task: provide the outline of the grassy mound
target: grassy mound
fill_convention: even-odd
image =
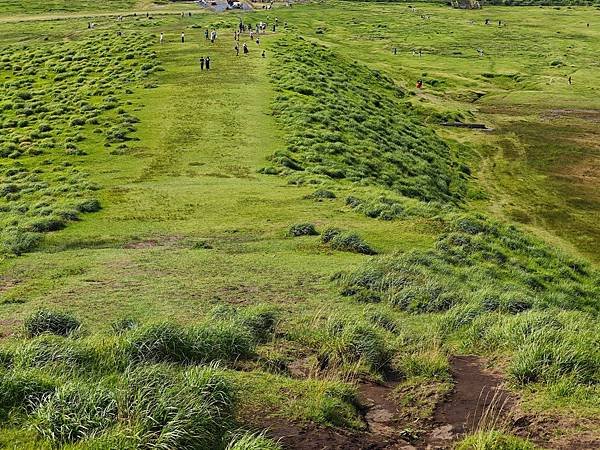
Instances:
[[[459,172],[455,169],[449,147],[431,131],[410,118],[410,107],[402,101],[403,92],[386,76],[356,63],[350,63],[325,48],[298,38],[280,39],[274,47],[275,62],[272,67],[272,77],[277,93],[273,108],[288,134],[287,149],[273,154],[272,161],[287,173],[295,174],[297,183],[317,179],[334,179],[379,185],[407,196],[425,200],[453,201],[461,198]]]

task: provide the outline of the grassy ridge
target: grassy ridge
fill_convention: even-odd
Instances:
[[[376,184],[408,196],[424,200],[455,201],[462,197],[460,178],[447,145],[433,133],[410,118],[411,111],[408,105],[401,101],[405,94],[386,76],[356,63],[347,62],[329,50],[298,38],[280,39],[274,47],[276,60],[272,75],[278,94],[274,102],[275,113],[288,132],[287,150],[278,152],[273,156],[273,162],[288,173],[294,173],[296,182],[310,182],[319,179],[349,180],[353,182]],[[272,173],[275,169],[267,168],[263,172]]]

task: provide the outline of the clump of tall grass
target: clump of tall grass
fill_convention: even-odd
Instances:
[[[298,223],[300,224],[295,224],[290,227],[288,231],[288,235],[292,237],[307,236],[311,236],[318,235],[317,231],[314,224],[308,223]]]
[[[208,362],[217,360],[228,361],[249,357],[252,353],[254,348],[254,341],[248,329],[239,325],[232,321],[225,321],[212,324],[199,325],[187,329],[172,323],[162,323],[140,327],[129,332],[125,338],[125,351],[132,362],[164,362],[195,363]]]
[[[33,409],[40,404],[42,400],[53,392],[58,384],[56,379],[40,370],[30,369],[16,369],[0,374],[0,418],[6,419],[11,411],[16,408],[23,412],[27,412]]]
[[[97,385],[90,385],[77,381],[72,381],[59,386],[34,412],[32,420],[33,427],[41,437],[45,438],[58,445],[66,443],[76,442],[82,439],[92,437],[100,433],[116,422],[118,415],[117,402],[115,393],[108,389]]]
[[[319,355],[320,367],[325,368],[343,368],[348,369],[357,365],[365,365],[367,369],[376,373],[383,371],[388,367],[391,354],[381,331],[364,321],[358,321],[334,318],[330,318],[320,339],[321,346]]]
[[[322,242],[329,245],[333,250],[345,251],[369,255],[373,255],[377,253],[374,249],[365,242],[357,233],[346,231],[336,228],[330,227],[324,231],[321,238]]]
[[[509,434],[501,431],[493,430],[487,431],[478,431],[462,439],[456,446],[456,450],[535,450],[539,448],[529,441]]]
[[[267,438],[264,433],[256,433],[242,432],[233,435],[233,436],[224,450],[281,450],[282,448],[279,444]]]
[[[168,366],[158,366],[137,367],[125,375],[121,396],[121,414],[126,417],[138,441],[138,447],[191,449],[200,448],[219,448],[226,431],[231,427],[234,402],[233,388],[215,366],[195,367],[181,373]]]
[[[66,336],[74,332],[80,328],[81,324],[79,320],[69,313],[40,309],[25,319],[24,325],[26,336],[33,337],[45,333],[55,334],[57,335]]]

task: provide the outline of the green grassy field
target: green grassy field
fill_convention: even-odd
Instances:
[[[365,437],[371,427],[360,390],[371,383],[393,382],[398,405],[397,439],[425,446],[435,405],[453,390],[453,355],[476,354],[500,373],[515,403],[512,414],[527,418],[529,426],[519,427],[509,420],[474,431],[458,448],[535,448],[512,433],[545,448],[594,447],[600,438],[599,272],[598,113],[597,52],[600,47],[600,12],[592,8],[490,8],[468,12],[430,4],[314,3],[267,11],[208,13],[190,4],[154,5],[124,1],[51,3],[0,2],[0,211],[2,255],[0,265],[0,445],[6,448],[277,448],[278,427],[310,427]],[[235,57],[233,33],[241,17],[246,23],[269,22],[258,44],[244,34],[250,53]],[[482,122],[489,131],[445,127],[445,121]],[[122,23],[108,14],[143,8],[153,15],[127,15]],[[199,57],[211,57],[211,71],[200,71]],[[218,31],[214,45],[204,38],[205,29]],[[181,19],[181,9],[195,14]]]

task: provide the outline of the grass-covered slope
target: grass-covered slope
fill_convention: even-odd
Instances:
[[[0,242],[3,252],[19,254],[33,248],[39,239],[39,234],[64,228],[69,221],[77,220],[79,214],[101,209],[95,193],[101,187],[89,180],[89,174],[78,168],[85,157],[114,158],[125,151],[138,119],[131,114],[124,98],[157,67],[156,56],[149,48],[149,37],[138,33],[121,36],[101,32],[81,40],[62,44],[50,43],[33,46],[5,46],[0,51],[0,174]]]
[[[342,293],[359,301],[375,302],[414,314],[443,313],[436,318],[438,336],[449,343],[453,342],[463,351],[494,353],[508,357],[510,374],[516,383],[545,382],[561,398],[580,399],[586,397],[585,391],[596,392],[600,387],[600,340],[598,314],[600,310],[600,274],[589,266],[550,248],[512,227],[503,225],[480,216],[451,215],[439,221],[445,230],[431,250],[392,255],[370,261],[362,268],[339,277]],[[585,399],[592,404],[597,404],[596,394]]]
[[[410,117],[411,111],[407,103],[403,102],[404,93],[390,78],[363,65],[345,60],[326,48],[299,38],[286,38],[278,41],[274,48],[276,61],[272,75],[277,91],[274,107],[275,113],[288,133],[287,148],[276,153],[272,158],[275,164],[297,174],[297,180],[307,180],[318,177],[379,185],[407,196],[427,200],[451,201],[459,199],[462,194],[458,188],[459,174],[454,166],[449,147],[431,131]],[[264,172],[272,172],[274,168],[265,168]]]

